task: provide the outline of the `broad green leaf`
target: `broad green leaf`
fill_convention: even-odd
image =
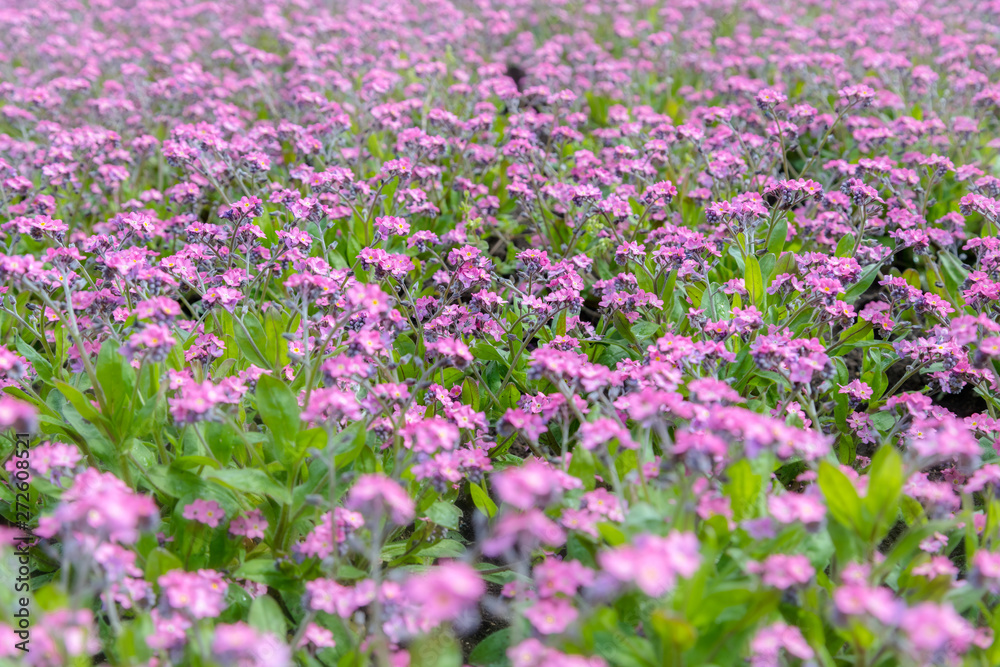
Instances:
[[[786,216],[782,216],[775,224],[771,232],[771,236],[767,243],[767,248],[768,252],[772,253],[776,256],[780,256],[786,242],[788,233],[788,222]]]
[[[871,540],[880,540],[897,517],[904,480],[903,461],[894,446],[887,444],[880,447],[873,458],[870,470],[866,496],[864,500],[864,504],[875,521]]]
[[[881,265],[879,262],[864,269],[858,282],[846,289],[843,299],[848,303],[851,303],[861,296],[872,284],[878,276]]]
[[[482,487],[477,484],[470,483],[469,488],[475,507],[491,518],[495,517],[498,509],[496,504]]]
[[[611,547],[618,546],[625,543],[627,538],[624,532],[611,522],[600,522],[597,526],[599,534],[606,540]]]
[[[739,520],[753,515],[757,500],[763,485],[763,481],[760,476],[754,473],[748,460],[744,459],[729,467],[727,473],[730,481],[724,488],[729,497],[734,515],[734,519]]]
[[[408,651],[410,658],[409,667],[462,667],[462,653],[458,643],[446,630],[438,630],[428,634],[421,635],[409,646]]]
[[[277,602],[271,597],[267,595],[261,595],[254,599],[251,604],[248,619],[248,624],[260,631],[272,633],[280,638],[284,638],[288,631],[286,618]]]
[[[745,265],[744,284],[752,303],[756,305],[760,308],[763,302],[764,291],[763,278],[760,265],[756,257],[752,256],[747,256]]]
[[[295,442],[296,436],[299,429],[301,410],[293,393],[283,382],[269,375],[262,375],[258,381],[256,391],[257,407],[262,419],[274,435],[277,440],[286,445]]]
[[[235,448],[242,445],[240,436],[230,424],[223,422],[208,422],[202,425],[204,438],[216,459],[224,465],[228,463]]]
[[[638,341],[631,330],[631,324],[626,316],[619,311],[615,311],[613,318],[613,323],[615,328],[623,338],[632,344],[638,346]]]
[[[493,633],[481,640],[470,653],[468,659],[470,664],[476,667],[492,667],[509,664],[506,652],[511,643],[512,629],[508,627]]]
[[[217,470],[211,469],[203,471],[202,476],[206,479],[215,481],[230,487],[235,490],[260,495],[266,495],[281,503],[290,503],[291,495],[288,489],[268,477],[263,470],[245,468],[243,469],[227,469]]]
[[[15,339],[15,344],[18,351],[26,360],[30,362],[41,380],[46,381],[51,380],[53,373],[53,369],[51,363],[27,343],[19,337]]]
[[[596,466],[593,454],[584,448],[579,446],[574,449],[568,473],[581,480],[585,489],[592,490],[596,487]]]
[[[667,612],[663,610],[655,610],[651,616],[651,625],[665,645],[665,651],[672,652],[685,651],[693,646],[698,636],[696,628],[684,618],[677,616],[675,612]]]
[[[508,365],[508,361],[495,347],[495,346],[487,341],[481,340],[472,347],[471,351],[476,359],[495,361],[502,363],[506,369]]]
[[[954,255],[946,251],[940,251],[939,256],[940,266],[945,280],[951,293],[957,293],[958,287],[964,282],[968,275],[968,271]]]
[[[437,525],[445,527],[454,530],[458,530],[460,520],[463,512],[453,504],[442,501],[437,501],[430,506],[424,513],[427,518]]]
[[[239,350],[250,362],[259,367],[270,370],[272,366],[272,360],[264,358],[267,348],[267,337],[263,326],[252,312],[248,312],[241,320],[247,331],[245,332],[238,322],[234,322],[234,336]]]
[[[855,242],[855,236],[848,234],[841,238],[835,250],[835,256],[839,258],[848,257],[852,255]]]
[[[833,517],[844,526],[860,530],[863,522],[862,513],[862,505],[856,489],[848,477],[836,466],[828,461],[823,460],[820,464],[818,475],[819,486],[826,500],[828,510]]]
[[[413,554],[423,558],[457,558],[463,556],[466,552],[465,546],[462,543],[452,539],[444,539],[420,548]]]
[[[220,465],[216,460],[206,456],[194,455],[186,455],[176,458],[171,463],[169,467],[180,470],[190,470],[195,468],[208,467],[215,469],[221,469]]]
[[[635,337],[638,339],[650,338],[657,334],[661,326],[655,323],[641,321],[631,326],[631,330]]]
[[[155,548],[149,554],[146,559],[144,572],[146,581],[155,583],[161,575],[169,571],[184,568],[181,560],[174,554],[162,548]]]
[[[106,420],[101,414],[88,397],[74,387],[64,382],[56,381],[55,386],[84,419],[94,424],[106,424]]]

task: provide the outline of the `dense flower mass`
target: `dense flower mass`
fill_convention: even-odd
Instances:
[[[31,589],[2,589],[0,665],[406,666],[629,667],[653,665],[1000,665],[1000,455],[1000,1],[758,0],[397,0],[343,1],[3,0],[0,19],[0,570]],[[14,612],[30,594],[30,633]]]

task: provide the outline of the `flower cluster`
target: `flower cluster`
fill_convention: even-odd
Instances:
[[[38,4],[8,3],[0,15],[0,513],[19,530],[0,528],[0,562],[19,562],[25,538],[35,601],[30,653],[8,640],[19,620],[1,617],[0,664],[220,665],[516,665],[524,667],[639,665],[998,665],[995,631],[1000,583],[1000,101],[997,2],[853,0],[792,3],[439,0],[57,3]]]

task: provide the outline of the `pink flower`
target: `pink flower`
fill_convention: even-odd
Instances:
[[[760,563],[752,563],[748,566],[748,570],[754,573],[762,575],[763,584],[783,590],[794,586],[808,583],[816,572],[805,555],[795,555],[773,554]]]
[[[976,635],[971,625],[955,611],[954,607],[947,603],[937,604],[933,602],[924,602],[906,610],[903,614],[900,625],[913,647],[918,653],[933,654],[946,647],[953,651],[961,652],[966,650]]]
[[[307,645],[311,645],[317,649],[328,648],[334,648],[336,643],[332,632],[314,623],[310,623],[304,631],[298,647],[302,647]]]
[[[217,527],[222,519],[224,519],[225,514],[221,507],[216,501],[198,499],[184,507],[182,515],[185,519],[191,520],[205,524],[212,528]]]
[[[779,659],[781,648],[793,656],[807,661],[814,657],[814,652],[806,641],[797,627],[788,625],[779,621],[758,631],[751,643],[750,648],[752,653],[751,660],[752,667],[778,667],[781,663]]]
[[[593,422],[586,422],[580,426],[580,443],[585,449],[592,450],[602,443],[606,443],[616,438],[622,447],[628,449],[635,449],[639,446],[632,440],[630,432],[616,420],[608,418],[600,418]]]
[[[49,538],[59,533],[95,544],[103,539],[123,544],[131,544],[137,541],[142,531],[152,529],[159,517],[156,505],[151,497],[133,493],[127,485],[110,472],[102,473],[93,468],[88,468],[74,478],[73,486],[63,494],[52,515],[41,518],[35,533],[39,536]]]
[[[231,624],[221,624],[216,626],[212,647],[212,652],[217,660],[224,665],[237,665],[241,667],[287,667],[293,664],[291,648],[274,634],[260,631],[242,622]]]
[[[203,569],[192,573],[174,570],[160,576],[158,582],[170,607],[194,619],[211,618],[217,617],[225,607],[225,597],[228,586],[217,572]]]
[[[332,579],[316,579],[305,584],[308,605],[310,609],[338,615],[342,618],[348,618],[358,609],[372,602],[375,598],[374,582],[370,580],[364,580],[354,587],[342,586]]]
[[[186,640],[186,630],[191,627],[191,622],[185,618],[181,614],[175,613],[164,616],[157,608],[151,611],[153,627],[153,633],[146,638],[149,646],[155,650],[163,650],[183,645]]]
[[[768,497],[768,508],[772,516],[780,523],[786,524],[798,521],[807,524],[817,524],[825,517],[826,508],[821,499],[815,495],[810,494],[785,493]]]
[[[526,510],[532,507],[545,506],[556,501],[564,491],[582,486],[581,481],[546,462],[536,459],[529,459],[525,464],[507,469],[493,477],[493,486],[502,501],[519,509]]]
[[[632,546],[622,546],[599,554],[598,561],[606,572],[622,582],[631,582],[648,595],[658,598],[674,587],[678,576],[690,577],[696,572],[700,564],[697,537],[692,533],[673,532],[665,538],[647,534],[637,537]]]
[[[398,483],[382,474],[366,474],[359,477],[349,492],[346,504],[349,508],[364,513],[374,511],[384,514],[395,523],[402,526],[413,520],[415,511],[413,501],[405,490]]]
[[[490,536],[483,544],[482,550],[485,556],[498,556],[512,550],[517,550],[526,553],[540,544],[556,547],[564,545],[567,534],[554,522],[538,509],[531,509],[521,513],[510,513],[503,515]]]
[[[485,583],[471,566],[460,562],[448,562],[422,573],[411,576],[403,586],[403,594],[410,602],[418,607],[420,615],[427,627],[432,627],[444,622],[456,620],[462,615],[475,609],[479,599],[486,591]]]
[[[0,398],[0,430],[12,429],[18,433],[33,433],[37,431],[37,410],[30,404],[13,398],[4,393]]]
[[[862,583],[850,583],[837,589],[834,593],[834,603],[838,612],[850,616],[857,616],[870,615],[886,625],[893,625],[898,621],[905,606],[902,602],[896,599],[891,590],[881,587],[870,587]]]
[[[259,510],[252,510],[243,516],[234,518],[230,523],[229,530],[230,533],[238,536],[243,536],[250,539],[263,539],[265,535],[264,531],[268,528],[268,522]]]
[[[539,595],[543,597],[550,597],[560,594],[571,596],[576,593],[579,587],[591,585],[596,577],[594,571],[575,560],[563,561],[552,558],[548,558],[541,563],[535,566],[533,571]]]
[[[578,613],[569,600],[564,598],[547,598],[537,602],[523,612],[525,617],[530,621],[537,631],[544,635],[561,633],[577,618]]]

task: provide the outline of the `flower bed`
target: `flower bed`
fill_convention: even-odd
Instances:
[[[0,429],[3,603],[1,661],[21,665],[460,666],[835,665],[999,664],[1000,520],[998,442],[1000,61],[995,2],[633,2],[180,2],[41,2],[0,10]]]

